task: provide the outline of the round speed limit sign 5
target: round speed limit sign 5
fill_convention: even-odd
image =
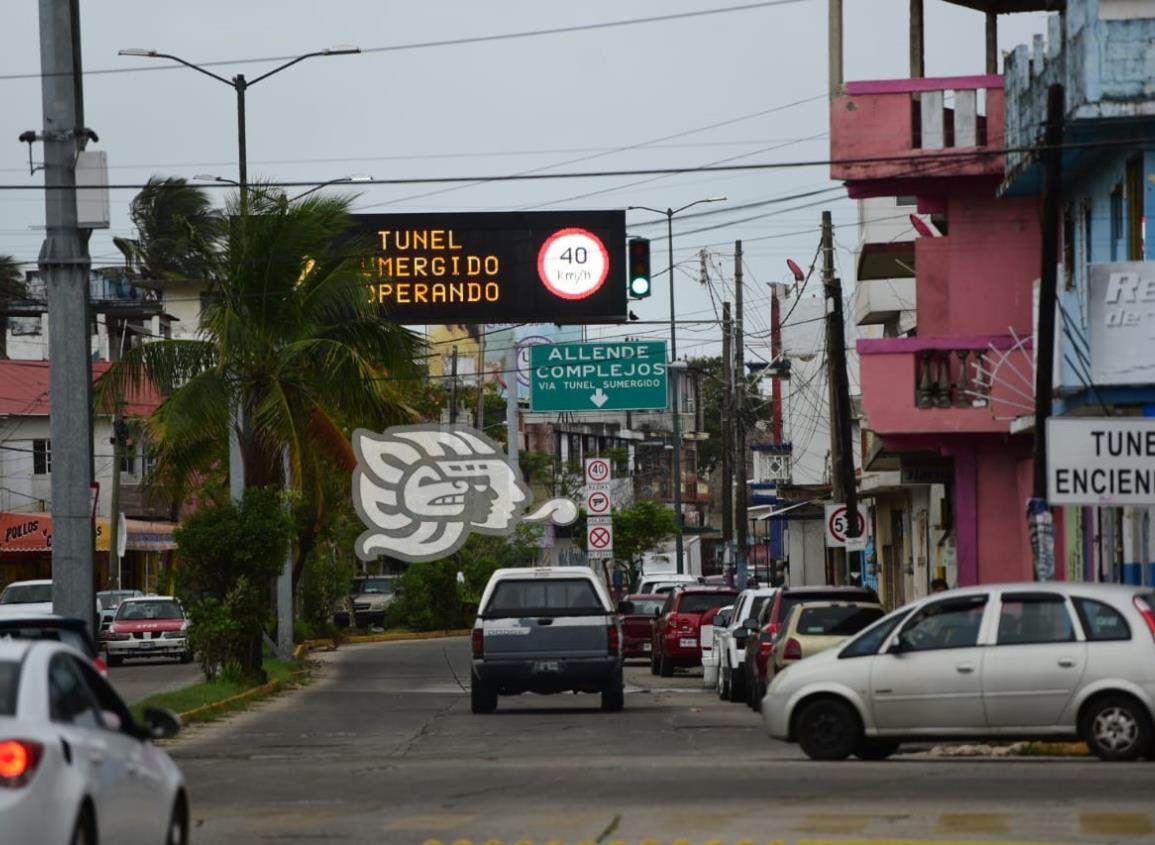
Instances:
[[[587,230],[579,228],[564,228],[550,235],[543,244],[538,254],[538,270],[541,281],[550,292],[563,299],[572,300],[584,299],[600,289],[609,275],[609,254],[602,240]]]

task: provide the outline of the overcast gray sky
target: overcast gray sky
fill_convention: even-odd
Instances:
[[[555,172],[699,166],[729,159],[745,163],[823,159],[828,155],[826,0],[788,0],[779,5],[691,18],[466,45],[430,46],[310,60],[257,84],[247,94],[250,179],[322,181],[356,173],[382,178],[498,175],[542,168]],[[119,0],[113,3],[81,0],[87,122],[98,132],[115,183],[141,183],[152,175],[236,174],[235,96],[226,85],[160,60],[119,57],[120,48],[147,47],[199,62],[294,56],[332,45],[353,44],[365,49],[591,24],[740,5],[742,0],[586,0],[580,4],[541,0],[328,0]],[[825,166],[739,173],[422,186],[359,186],[358,208],[388,210],[676,207],[710,195],[726,194],[733,206],[834,186]],[[768,324],[765,282],[784,279],[786,257],[807,266],[815,252],[820,211],[833,209],[841,248],[854,248],[854,204],[833,192],[828,203],[800,208],[823,197],[687,220],[675,227],[679,319],[713,318],[712,300],[698,283],[698,249],[707,248],[719,276],[732,277],[734,239],[744,240],[751,331]],[[29,176],[20,131],[42,128],[39,80],[19,77],[40,69],[36,0],[4,0],[0,47],[0,183],[39,186],[43,176]],[[845,0],[847,80],[907,77],[907,0]],[[927,76],[974,74],[983,71],[983,15],[936,0],[927,0]],[[42,239],[43,205],[39,190],[0,193],[0,252],[34,263]],[[112,194],[113,229],[95,234],[91,250],[96,266],[119,261],[109,235],[131,235],[127,209],[132,190]],[[1006,51],[1044,29],[1039,15],[1002,17],[999,44]],[[707,353],[718,338],[716,328],[695,333],[688,325],[678,340],[681,354]],[[631,306],[643,320],[668,319],[669,301],[662,284],[651,299]],[[277,63],[213,66],[218,74],[255,77]],[[661,236],[650,215],[630,212],[630,233]],[[630,335],[663,334],[657,326],[635,326]],[[853,271],[843,250],[841,275],[849,281]],[[655,267],[664,267],[664,244],[656,244]],[[774,211],[775,215],[728,225],[728,221]]]

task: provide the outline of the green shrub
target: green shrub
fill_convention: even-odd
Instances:
[[[461,595],[458,586],[456,561],[451,558],[439,561],[412,565],[397,581],[397,598],[390,610],[390,619],[417,631],[447,630],[463,627],[466,621]]]

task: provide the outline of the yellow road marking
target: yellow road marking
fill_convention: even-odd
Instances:
[[[1009,815],[998,813],[946,813],[939,816],[935,829],[937,833],[969,833],[1006,834],[1010,832],[1011,825]]]
[[[1107,835],[1140,836],[1149,835],[1155,832],[1155,826],[1150,815],[1139,813],[1081,813],[1080,818],[1080,829],[1083,834],[1090,835]]]
[[[804,817],[801,823],[797,825],[796,829],[803,832],[812,833],[844,834],[863,833],[868,825],[873,820],[871,816],[859,815],[839,815],[811,814]]]

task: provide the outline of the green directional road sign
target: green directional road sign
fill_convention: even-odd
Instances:
[[[665,410],[668,405],[667,356],[665,341],[612,341],[601,342],[537,345],[530,347],[531,379],[531,410],[542,412],[584,412],[638,410]]]

